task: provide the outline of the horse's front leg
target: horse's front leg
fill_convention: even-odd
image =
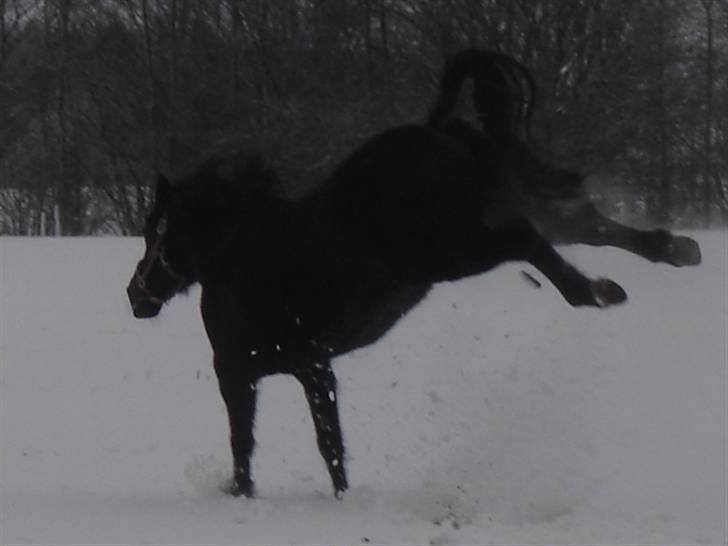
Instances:
[[[343,439],[340,426],[337,402],[337,382],[329,360],[324,359],[310,363],[294,374],[303,386],[315,427],[319,450],[326,463],[328,471],[332,480],[336,497],[340,499],[348,488],[348,483],[345,469]]]
[[[215,370],[218,378],[220,390],[227,408],[230,428],[230,437],[233,459],[233,477],[231,482],[225,487],[226,491],[234,496],[244,496],[249,498],[254,496],[254,484],[252,479],[250,462],[254,447],[253,429],[255,416],[257,396],[256,379],[241,373],[239,363],[235,360],[226,360],[215,355]]]
[[[640,230],[623,225],[602,215],[590,202],[576,206],[549,203],[537,216],[536,221],[539,228],[552,243],[576,244],[580,243],[595,246],[611,246],[621,248],[651,261],[668,263],[677,266],[697,265],[701,263],[701,252],[698,243],[689,237],[674,235],[664,230]]]

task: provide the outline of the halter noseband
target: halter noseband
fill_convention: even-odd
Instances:
[[[185,278],[173,269],[165,257],[162,245],[167,228],[167,219],[164,215],[157,224],[156,231],[156,238],[147,255],[148,257],[146,266],[140,272],[141,261],[135,271],[134,278],[138,286],[143,292],[148,301],[157,305],[161,305],[166,301],[161,298],[152,294],[147,285],[147,278],[154,264],[158,259],[163,271],[177,282],[177,288],[181,287],[185,282]]]

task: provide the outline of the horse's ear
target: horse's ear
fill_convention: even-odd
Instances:
[[[168,200],[170,195],[172,191],[172,184],[164,175],[160,174],[158,177],[156,189],[155,200],[156,204],[164,203]]]

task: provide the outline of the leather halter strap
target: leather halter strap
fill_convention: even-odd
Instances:
[[[158,261],[164,272],[177,282],[178,289],[185,281],[184,277],[175,271],[164,256],[163,242],[167,229],[167,220],[166,216],[162,216],[158,223],[156,230],[156,237],[147,255],[147,262],[145,267],[140,271],[139,264],[135,271],[134,278],[138,286],[143,292],[148,301],[160,305],[166,301],[151,293],[147,285],[147,279],[156,261]]]

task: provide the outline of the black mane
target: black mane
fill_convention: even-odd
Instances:
[[[257,153],[240,153],[228,156],[216,155],[209,158],[200,165],[194,174],[181,180],[175,184],[197,186],[200,191],[207,192],[215,192],[222,197],[236,196],[240,199],[248,199],[253,196],[260,196],[275,197],[279,195],[280,180],[276,172],[267,166],[262,156]]]

